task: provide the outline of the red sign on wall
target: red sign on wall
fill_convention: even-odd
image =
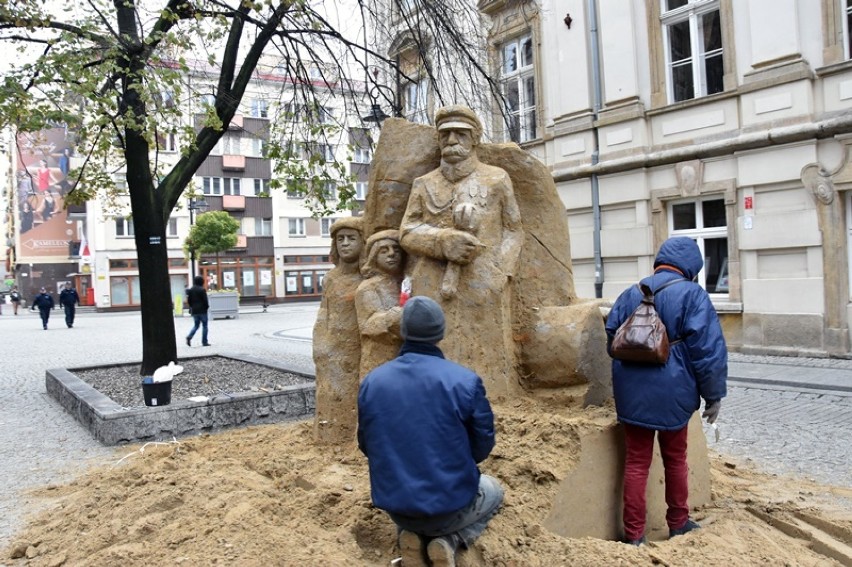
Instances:
[[[744,206],[745,210],[752,210],[753,208],[753,197],[751,196],[746,196],[744,199]]]

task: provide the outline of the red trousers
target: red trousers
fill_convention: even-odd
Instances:
[[[688,502],[687,427],[677,431],[658,431],[624,423],[626,453],[623,488],[623,518],[625,539],[634,540],[639,539],[645,534],[646,516],[646,489],[649,470],[652,460],[655,434],[658,434],[659,442],[665,473],[665,497],[667,505],[666,521],[670,529],[681,529],[688,519]]]

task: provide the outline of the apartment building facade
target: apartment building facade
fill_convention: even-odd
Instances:
[[[695,238],[706,259],[699,283],[710,293],[732,348],[758,353],[850,356],[852,196],[852,165],[849,160],[852,126],[852,0],[548,0],[534,1],[480,0],[477,5],[487,37],[488,65],[501,88],[505,113],[495,112],[496,106],[476,110],[489,117],[493,140],[517,142],[550,166],[568,216],[576,287],[580,296],[612,298],[650,272],[657,247],[671,235]],[[426,97],[425,114],[432,115],[437,102]],[[418,12],[417,2],[409,2],[411,13]]]
[[[360,97],[359,93],[338,89],[318,77],[311,87],[318,94],[321,119],[328,123],[321,140],[310,138],[312,116],[290,112],[299,90],[273,65],[259,68],[237,112],[218,144],[195,173],[193,184],[168,222],[166,237],[173,300],[180,304],[194,273],[204,277],[209,289],[235,289],[243,296],[261,296],[268,302],[320,299],[325,273],[333,267],[329,261],[330,227],[337,217],[350,215],[349,210],[324,218],[316,218],[305,195],[287,190],[290,180],[275,172],[275,161],[265,155],[270,136],[288,132],[301,160],[320,147],[326,160],[345,163],[357,181],[356,188],[359,198],[366,198],[371,135],[346,99]],[[53,215],[43,220],[37,211],[35,225],[16,232],[15,278],[27,294],[43,285],[56,292],[63,281],[73,281],[86,302],[101,309],[134,309],[140,306],[139,274],[128,195],[113,200],[95,199],[80,207],[64,208],[59,187],[66,182],[63,173],[82,164],[75,151],[73,134],[59,127],[56,131],[19,135],[18,146],[33,148],[17,166],[16,176],[21,179],[17,216],[24,219],[39,207],[26,205],[28,194],[40,204],[43,197],[37,186],[41,161],[50,171],[49,193],[58,199]],[[193,222],[206,211],[224,210],[239,221],[238,242],[234,248],[216,255],[188,257],[182,246]],[[157,160],[164,170],[172,166],[180,156],[180,136],[166,133],[158,138]],[[209,93],[184,101],[183,119],[199,128]],[[202,94],[208,77],[203,68],[186,79]],[[52,225],[51,239],[27,237],[29,229],[44,229]],[[54,247],[36,254],[27,248],[35,242]],[[63,139],[46,145],[26,141],[46,137]],[[333,203],[337,185],[331,181],[324,190]],[[123,184],[123,173],[117,172],[114,179],[120,195]],[[282,188],[274,188],[276,178]]]

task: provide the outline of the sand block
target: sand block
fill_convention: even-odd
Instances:
[[[611,360],[606,352],[606,335],[599,300],[579,300],[574,304],[566,306],[543,307],[535,311],[530,333],[522,341],[523,362],[526,374],[523,380],[527,389],[558,388],[588,384],[584,405],[600,405],[612,397],[611,374]]]
[[[588,537],[617,540],[623,536],[622,517],[622,486],[624,447],[623,433],[620,426],[614,423],[601,429],[584,431],[581,435],[581,454],[575,467],[565,475],[553,501],[553,506],[543,525],[558,535],[571,538]],[[689,505],[691,510],[710,503],[710,469],[706,442],[699,415],[696,411],[689,423],[688,441],[689,489]],[[646,534],[649,540],[667,539],[669,533],[665,518],[666,511],[663,466],[658,446],[656,444],[647,487],[647,518]]]

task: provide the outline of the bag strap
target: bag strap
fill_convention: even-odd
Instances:
[[[667,282],[659,287],[653,292],[649,286],[640,282],[636,284],[643,296],[642,301],[646,303],[653,303],[656,310],[655,296],[662,290],[670,286],[682,282],[690,281],[685,278],[680,278]],[[670,346],[682,341],[682,337],[669,341]]]

